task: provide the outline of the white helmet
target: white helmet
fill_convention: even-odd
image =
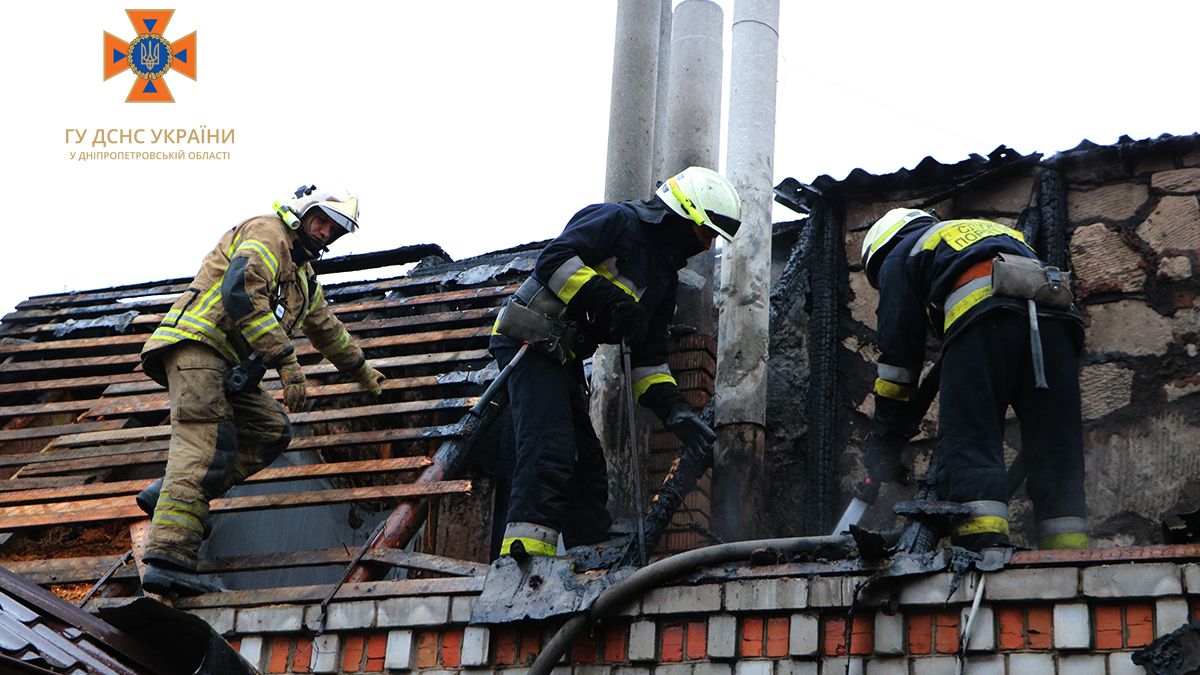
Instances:
[[[656,191],[656,196],[677,214],[693,221],[699,226],[711,229],[727,241],[731,241],[740,226],[740,214],[741,200],[732,183],[722,175],[708,168],[692,166],[665,181]]]
[[[923,210],[908,208],[896,208],[890,210],[874,223],[865,236],[862,247],[861,260],[869,282],[873,288],[878,288],[878,273],[884,259],[889,251],[902,239],[901,235],[909,233],[922,226],[937,222],[935,217]]]
[[[357,197],[345,190],[337,191],[328,191],[318,190],[315,185],[299,187],[295,193],[295,198],[282,205],[277,201],[274,206],[275,210],[290,228],[297,229],[302,218],[314,208],[319,209],[343,230],[339,235],[354,232],[358,229],[359,206]]]

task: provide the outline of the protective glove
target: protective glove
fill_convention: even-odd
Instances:
[[[863,461],[869,476],[874,480],[881,482],[894,482],[904,484],[909,483],[909,470],[901,460],[901,446],[896,446],[873,439],[868,438],[863,453]]]
[[[571,306],[581,306],[590,318],[595,331],[594,336],[598,341],[606,343],[618,343],[624,339],[632,343],[638,342],[644,339],[648,324],[648,317],[645,309],[627,293],[603,277],[596,276],[584,284],[572,299]]]
[[[362,387],[376,397],[380,396],[382,389],[380,382],[387,378],[384,374],[372,367],[365,360],[356,373],[355,377]]]
[[[277,368],[284,391],[284,403],[291,412],[299,412],[303,409],[307,396],[306,380],[300,365],[294,355],[290,356],[278,364]]]
[[[690,408],[680,407],[674,410],[665,421],[664,425],[676,435],[689,451],[696,453],[712,453],[717,434]]]
[[[610,306],[609,317],[609,332],[607,342],[618,342],[625,340],[631,344],[644,340],[648,327],[648,318],[646,312],[639,303],[626,294],[621,293],[624,297]]]

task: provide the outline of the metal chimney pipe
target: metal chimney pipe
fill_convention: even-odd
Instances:
[[[685,0],[675,8],[672,27],[666,144],[664,148],[664,178],[694,164],[719,170],[719,155],[723,66],[722,49],[724,14],[720,6],[710,0]],[[681,272],[675,323],[709,335],[716,333],[713,319],[714,255],[710,252],[692,257],[685,272]]]
[[[742,197],[742,225],[733,243],[723,249],[719,303],[720,313],[716,384],[716,419],[718,439],[714,461],[711,516],[715,532],[728,541],[755,537],[758,491],[764,453],[769,319],[772,196],[778,48],[779,0],[737,0],[734,7],[731,83],[728,141],[728,176]]]
[[[670,56],[673,15],[672,0],[660,0],[659,46],[657,70],[653,146],[652,173],[650,178],[654,181],[663,180],[667,175],[665,151],[667,136],[667,114],[669,97],[670,67]]]
[[[654,141],[661,6],[659,0],[621,0],[618,4],[610,105],[610,113],[605,190],[605,202],[645,198],[653,185],[652,165]]]
[[[611,202],[643,198],[651,194],[656,177],[652,173],[654,134],[656,127],[662,0],[619,0],[617,11],[605,192],[605,201]],[[626,442],[628,427],[622,398],[623,376],[619,347],[604,344],[593,355],[590,408],[589,413],[601,444],[606,451],[609,476],[629,476],[632,469],[632,458]],[[629,481],[613,480],[609,486],[609,508],[615,517],[635,516],[636,499]]]

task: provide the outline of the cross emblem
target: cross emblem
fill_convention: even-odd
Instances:
[[[196,31],[174,41],[169,41],[164,38],[166,27],[175,10],[125,10],[136,32],[135,40],[128,42],[104,31],[104,79],[107,80],[128,69],[137,77],[125,102],[174,102],[164,77],[169,72],[178,72],[191,79],[196,80]]]

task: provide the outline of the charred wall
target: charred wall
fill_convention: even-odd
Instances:
[[[1043,257],[1072,269],[1077,279],[1077,301],[1085,317],[1087,338],[1081,371],[1090,526],[1099,545],[1160,542],[1159,522],[1174,513],[1200,507],[1200,456],[1194,451],[1200,428],[1200,282],[1196,281],[1200,264],[1200,141],[1194,135],[1097,147],[1089,143],[1047,159],[981,167],[977,172],[934,181],[879,179],[880,191],[861,179],[823,188],[822,202],[842,215],[844,261],[839,269],[821,254],[819,230],[814,219],[776,229],[773,282],[778,291],[774,300],[768,410],[768,501],[775,506],[764,515],[769,534],[819,529],[804,496],[815,480],[827,479],[838,512],[848,499],[847,490],[863,473],[858,450],[874,405],[870,394],[877,357],[874,312],[878,294],[866,283],[858,259],[863,233],[850,231],[895,207],[921,205],[935,209],[942,218],[984,217],[1024,230]],[[836,324],[837,372],[824,375],[813,361],[815,339],[829,340],[819,323],[821,306],[812,282],[824,271],[836,271],[843,294]],[[936,434],[936,400],[911,451],[917,471],[923,470]],[[1021,541],[1029,504],[1022,490],[1013,501],[1014,532]],[[891,487],[868,518],[878,523],[888,518],[885,507],[900,495]],[[1006,445],[1010,462],[1019,447],[1018,427],[1011,411]],[[835,417],[838,434],[818,426]],[[938,346],[931,342],[926,356],[935,358]],[[837,394],[819,393],[832,383]],[[822,453],[814,444],[836,445]]]

